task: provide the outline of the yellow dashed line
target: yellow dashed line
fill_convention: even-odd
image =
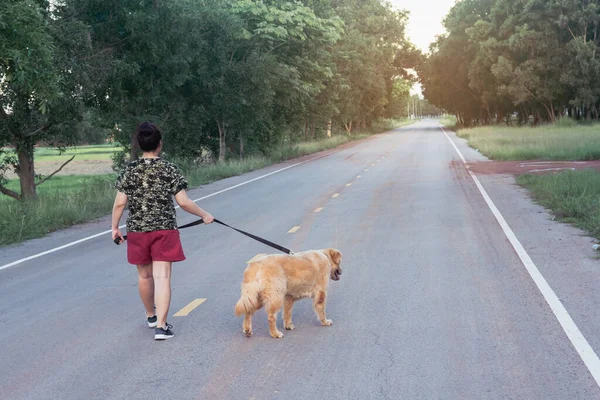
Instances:
[[[248,260],[247,263],[251,263],[255,261],[264,256],[266,256],[266,254],[262,253],[255,255],[252,259]]]
[[[358,179],[362,178],[361,177],[361,175],[359,175],[355,178]]]
[[[336,193],[332,195],[332,198],[335,198],[339,196],[339,193]]]
[[[314,213],[318,213],[322,211],[323,209],[323,207],[320,207],[316,209],[315,208]]]
[[[352,183],[349,183],[344,186],[348,187],[352,186]]]
[[[295,226],[289,230],[288,233],[291,233],[289,234],[297,232],[301,227],[302,226]]]
[[[367,172],[370,170],[368,169],[363,170],[366,172]]]
[[[184,307],[173,316],[177,317],[186,316],[192,312],[193,310],[206,301],[206,299],[204,298],[200,298],[194,300]]]

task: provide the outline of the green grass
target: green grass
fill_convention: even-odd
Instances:
[[[35,153],[36,161],[66,161],[75,154],[75,160],[79,161],[102,160],[110,161],[112,154],[120,149],[112,145],[96,145],[94,146],[83,146],[71,149],[67,149],[64,153],[60,154],[58,150],[51,148],[47,148],[43,147],[37,148]]]
[[[449,129],[455,129],[457,125],[457,120],[455,116],[449,115],[448,116],[440,120],[441,125],[448,128]]]
[[[44,196],[61,192],[65,193],[80,190],[85,185],[94,183],[98,179],[102,179],[113,178],[115,175],[107,174],[105,175],[72,175],[56,176],[45,182],[38,187],[37,191],[40,196]],[[17,179],[11,179],[6,186],[7,188],[18,192],[20,191],[19,182]],[[4,201],[13,202],[15,201],[7,196],[0,196],[0,202]]]
[[[565,120],[556,124],[537,127],[513,127],[491,126],[459,130],[458,135],[468,140],[470,146],[478,150],[491,159],[504,161],[509,160],[574,160],[583,161],[600,159],[600,125],[591,125],[581,126]]]
[[[94,176],[60,176],[54,177],[40,186],[38,200],[25,203],[18,202],[6,196],[0,196],[0,246],[40,237],[50,232],[110,214],[115,194],[112,185],[116,175],[109,174]],[[238,175],[270,165],[274,163],[336,147],[348,142],[368,137],[367,133],[350,136],[337,135],[324,140],[306,143],[302,143],[273,150],[267,157],[250,157],[243,160],[232,160],[217,164],[199,165],[183,162],[177,162],[183,171],[192,187],[210,183],[220,179]],[[18,189],[18,180],[9,181],[8,188]]]
[[[65,161],[74,155],[76,156],[74,160],[81,161],[102,160],[111,161],[112,154],[120,150],[120,148],[110,144],[100,145],[82,146],[74,148],[70,148],[61,154],[59,150],[49,147],[37,147],[35,150],[35,162],[61,161]]]
[[[109,214],[114,200],[114,191],[112,187],[113,179],[107,176],[88,178],[85,183],[76,188],[74,181],[68,183],[61,189],[44,193],[41,185],[39,199],[31,202],[18,202],[12,199],[0,201],[0,246],[42,236],[47,233]]]
[[[556,174],[537,176],[539,175],[524,175],[517,178],[517,182],[531,192],[533,197],[538,203],[551,211],[558,220],[570,223],[588,232],[596,238],[600,239],[600,172],[593,170],[582,170],[580,171],[566,171]]]

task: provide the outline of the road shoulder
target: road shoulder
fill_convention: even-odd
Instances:
[[[542,274],[556,293],[590,344],[598,354],[600,347],[600,291],[595,289],[600,279],[600,261],[592,247],[596,241],[584,231],[565,223],[554,221],[550,212],[533,201],[528,191],[517,184],[514,176],[502,174],[477,174],[478,178],[517,237]],[[454,132],[446,131],[463,154],[467,162],[482,162],[489,161],[482,155],[467,145],[467,141],[458,137]]]

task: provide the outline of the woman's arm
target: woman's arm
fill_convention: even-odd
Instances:
[[[181,190],[175,195],[175,199],[179,206],[184,210],[189,213],[199,216],[203,220],[205,224],[211,224],[214,220],[212,215],[201,208],[189,198],[185,190]]]
[[[119,229],[119,224],[126,205],[128,199],[126,195],[122,192],[118,192],[113,206],[112,217],[112,239],[121,238],[120,244],[123,242],[123,236]]]

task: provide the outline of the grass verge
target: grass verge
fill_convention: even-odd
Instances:
[[[476,149],[489,158],[500,161],[519,160],[550,160],[554,161],[563,160],[586,161],[600,159],[600,125],[580,125],[564,123],[535,127],[512,127],[490,126],[465,129],[457,131],[458,136],[467,139],[470,146]]]
[[[445,127],[452,130],[455,130],[457,126],[457,121],[456,117],[452,115],[449,115],[439,121]]]
[[[44,197],[55,194],[65,195],[69,192],[77,191],[89,184],[94,184],[97,180],[97,178],[101,179],[114,178],[113,174],[105,174],[101,175],[62,175],[55,176],[38,187],[37,190],[39,196]],[[9,189],[20,192],[19,181],[16,179],[11,179],[6,186]],[[15,202],[14,199],[7,196],[0,196],[0,203],[5,202]]]
[[[71,156],[76,155],[75,160],[81,161],[98,160],[110,161],[112,154],[119,150],[119,148],[112,145],[94,145],[90,146],[81,146],[74,148],[67,149],[62,155],[57,149],[46,147],[40,147],[35,150],[35,162],[64,161],[68,160]]]
[[[94,176],[71,176],[55,177],[39,187],[39,198],[35,201],[21,203],[4,196],[0,196],[0,246],[40,237],[48,233],[110,214],[115,194],[113,186],[115,174]],[[337,147],[343,144],[368,137],[370,134],[357,134],[352,136],[338,135],[324,140],[298,144],[277,149],[263,157],[251,157],[241,160],[233,160],[216,164],[196,166],[190,163],[178,162],[192,187],[210,183],[220,179],[235,176],[282,161]],[[400,122],[396,121],[391,129],[388,125],[377,128],[380,132],[396,128]],[[17,188],[19,182],[11,181],[8,187]]]
[[[582,170],[580,171],[565,171],[560,173],[548,175],[522,175],[517,178],[517,183],[529,190],[536,202],[550,210],[558,220],[572,224],[588,232],[596,238],[600,240],[600,172],[593,170]]]
[[[114,200],[114,190],[112,189],[113,177],[109,176],[88,177],[77,189],[66,187],[57,190],[44,192],[40,189],[40,196],[36,201],[20,202],[10,199],[3,199],[0,203],[0,246],[42,236],[49,232],[87,221],[106,215],[111,210],[111,205]]]

